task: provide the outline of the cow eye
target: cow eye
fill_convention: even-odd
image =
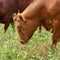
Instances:
[[[23,33],[25,31],[22,29],[19,30]]]
[[[24,31],[24,30],[21,29],[19,30],[22,35],[23,35]]]
[[[24,32],[24,29],[22,28],[21,27],[20,31],[23,35]]]

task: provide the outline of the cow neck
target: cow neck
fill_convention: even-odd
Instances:
[[[37,14],[42,11],[39,10],[43,10],[40,8],[42,8],[44,4],[43,1],[44,0],[35,0],[22,12],[22,16],[24,16],[24,18],[30,18],[38,15],[35,14]]]

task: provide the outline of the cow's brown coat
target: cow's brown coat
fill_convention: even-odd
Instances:
[[[51,23],[52,27],[51,28],[53,29],[52,43],[55,45],[56,45],[58,40],[59,40],[60,37],[60,0],[35,0],[21,14],[18,13],[17,15],[14,17],[14,20],[16,24],[21,41],[21,43],[26,43],[32,36],[34,32],[37,29],[37,27],[41,25],[41,21],[45,22],[44,21],[52,22],[52,24]],[[43,21],[43,20],[45,20]],[[44,26],[45,26],[45,25]]]
[[[13,13],[19,12],[17,11],[19,10],[21,12],[30,4],[32,0],[0,0],[0,23],[3,23],[5,25],[4,28],[6,31],[10,23],[13,23],[12,17]]]

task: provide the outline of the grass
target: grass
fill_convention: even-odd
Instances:
[[[43,28],[42,27],[42,31],[39,33],[38,34],[38,29],[36,30],[33,36],[29,41],[27,44],[22,45],[20,42],[19,37],[17,33],[17,31],[13,32],[12,28],[11,27],[10,25],[6,33],[7,34],[3,34],[4,29],[3,31],[3,25],[0,24],[0,60],[60,60],[60,45],[59,41],[55,50],[55,52],[53,52],[53,50],[51,48],[51,42],[52,40],[51,39],[52,35],[53,34],[47,31]],[[16,28],[14,29],[16,30]]]

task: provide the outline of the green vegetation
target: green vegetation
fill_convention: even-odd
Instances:
[[[30,39],[28,43],[23,45],[19,42],[19,38],[17,32],[18,31],[13,32],[13,28],[12,30],[11,26],[9,27],[5,35],[3,32],[4,30],[3,29],[3,25],[0,24],[0,60],[60,60],[60,43],[58,42],[57,46],[54,52],[51,48],[51,41],[52,33],[51,33],[47,31],[43,28],[42,29],[41,33],[38,33],[38,29],[34,34],[33,37]],[[16,28],[14,29],[16,30]]]

